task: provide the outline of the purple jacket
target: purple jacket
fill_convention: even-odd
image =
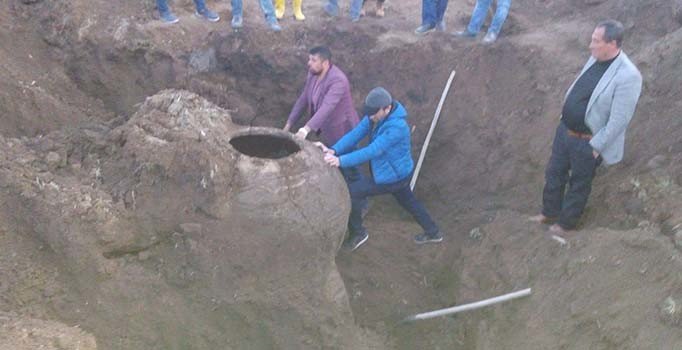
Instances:
[[[329,147],[336,143],[339,139],[358,124],[359,118],[354,108],[348,79],[340,69],[332,65],[323,79],[318,84],[317,76],[309,73],[302,93],[297,100],[288,118],[289,125],[294,125],[305,108],[313,116],[306,124],[311,130],[319,132],[323,144]]]

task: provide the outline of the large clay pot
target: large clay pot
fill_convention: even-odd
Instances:
[[[165,91],[147,100],[130,120],[115,132],[117,143],[123,145],[106,173],[118,173],[117,190],[146,231],[173,232],[170,243],[152,249],[148,260],[158,266],[167,283],[190,289],[195,300],[211,300],[235,325],[219,325],[231,328],[263,329],[274,346],[281,348],[301,349],[313,344],[331,348],[358,349],[367,347],[354,324],[345,288],[335,265],[335,257],[345,235],[350,203],[347,187],[339,170],[324,163],[322,152],[309,142],[295,139],[291,134],[278,129],[247,127],[233,125],[227,112],[190,93],[178,91]],[[187,308],[204,308],[189,304]]]

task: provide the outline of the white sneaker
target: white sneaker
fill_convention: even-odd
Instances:
[[[482,40],[483,44],[491,44],[495,42],[497,38],[497,34],[492,32],[488,32]]]

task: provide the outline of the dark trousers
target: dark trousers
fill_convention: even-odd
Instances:
[[[438,228],[421,203],[417,200],[409,186],[411,175],[405,179],[394,183],[386,184],[377,184],[371,179],[364,177],[359,171],[356,178],[352,181],[347,182],[351,198],[351,212],[348,223],[348,228],[350,232],[351,236],[365,232],[362,222],[362,211],[368,204],[368,197],[391,193],[401,206],[410,213],[422,228],[427,235],[434,235],[438,233]]]
[[[596,167],[602,162],[599,156],[596,160],[593,155],[593,150],[588,140],[568,135],[568,128],[561,122],[556,130],[552,148],[552,153],[545,172],[545,184],[543,192],[543,215],[550,218],[558,218],[557,222],[563,229],[574,229],[586,205],[591,189]]]
[[[358,180],[362,177],[362,175],[360,171],[357,167],[350,167],[346,168],[340,168],[340,170],[347,184],[354,182]]]

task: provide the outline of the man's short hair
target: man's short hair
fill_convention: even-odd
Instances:
[[[323,59],[324,60],[331,61],[332,55],[332,54],[329,48],[325,46],[318,46],[311,49],[310,48],[309,54],[312,55],[316,55]]]
[[[604,28],[604,33],[603,37],[604,41],[609,42],[616,41],[617,48],[620,48],[622,44],[624,32],[624,27],[622,23],[616,20],[611,19],[602,21],[597,24],[597,28]]]

